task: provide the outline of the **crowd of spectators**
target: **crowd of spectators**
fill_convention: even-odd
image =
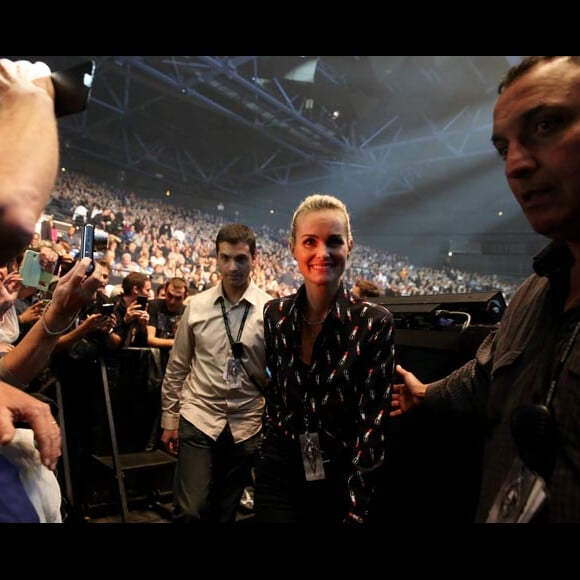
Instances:
[[[209,287],[216,281],[215,233],[226,221],[222,211],[212,215],[193,208],[178,207],[166,202],[141,198],[135,192],[128,192],[96,181],[83,175],[69,171],[61,173],[47,210],[50,220],[61,220],[72,224],[77,229],[58,237],[58,242],[74,255],[80,240],[79,230],[85,222],[90,222],[108,234],[108,243],[102,257],[109,263],[113,277],[121,278],[134,271],[148,273],[155,287],[177,276],[187,280],[191,294]],[[502,291],[507,303],[521,279],[503,280],[496,276],[473,274],[448,267],[444,269],[415,267],[407,258],[362,245],[356,245],[345,275],[345,283],[353,286],[360,277],[372,281],[387,295],[407,296],[486,291]],[[276,230],[264,224],[246,223],[257,232],[260,261],[252,276],[258,286],[275,295],[285,295],[295,292],[301,281],[301,276],[293,259],[287,249],[288,230]],[[53,223],[45,230],[50,233],[45,238],[55,240]]]

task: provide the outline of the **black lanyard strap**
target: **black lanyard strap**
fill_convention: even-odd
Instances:
[[[561,356],[556,365],[546,398],[545,405],[549,407],[565,363],[571,351],[580,330],[580,322],[578,322],[575,327],[564,349]]]
[[[240,342],[242,333],[250,307],[250,305],[247,301],[238,332],[236,343],[233,339],[228,321],[224,302],[224,298],[220,295],[220,302],[225,326],[227,334],[232,350],[232,354],[239,362],[242,368],[259,392],[263,392],[263,389],[252,375],[249,374],[242,360],[243,352],[243,344]]]
[[[225,327],[234,358],[241,359],[243,354],[243,346],[241,342],[241,337],[250,308],[250,304],[246,302],[244,313],[241,322],[236,339],[234,342],[229,324],[226,311],[224,298],[220,295],[220,303]]]

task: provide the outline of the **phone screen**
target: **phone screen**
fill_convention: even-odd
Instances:
[[[107,316],[113,313],[115,306],[115,305],[111,303],[106,303],[108,304],[101,304],[100,307],[100,311],[102,315],[107,315]]]
[[[143,309],[145,309],[147,305],[148,301],[148,298],[144,296],[137,296],[137,301],[142,308]]]

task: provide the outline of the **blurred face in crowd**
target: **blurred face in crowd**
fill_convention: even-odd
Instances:
[[[149,300],[150,296],[151,298],[152,286],[150,279],[146,280],[142,288],[135,286],[136,292],[137,290],[137,295],[142,296],[146,296]]]
[[[505,162],[505,173],[509,186],[535,232],[551,238],[572,242],[580,242],[580,66],[562,57],[551,61],[538,64],[505,88],[498,98],[494,109],[492,142]]]
[[[181,308],[186,297],[186,289],[181,287],[176,287],[170,283],[167,288],[165,298],[167,309],[170,312],[178,312]]]
[[[106,287],[109,282],[110,274],[110,269],[105,265],[101,263],[99,273],[101,281],[101,285],[98,291],[103,292],[105,292]]]

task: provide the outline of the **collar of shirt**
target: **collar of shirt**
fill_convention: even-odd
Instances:
[[[260,305],[256,295],[258,288],[252,280],[250,284],[238,302],[233,303],[227,298],[223,292],[222,283],[209,289],[205,292],[212,292],[214,296],[213,304],[217,303],[220,298],[224,299],[228,311],[232,307],[242,303],[244,300],[254,306]]]
[[[343,324],[347,321],[348,315],[348,309],[355,299],[351,296],[342,283],[341,283],[334,303],[329,310],[328,318],[338,320]],[[288,297],[291,301],[291,305],[288,311],[288,320],[297,321],[304,308],[306,301],[306,291],[304,283],[298,290],[295,295]]]
[[[559,242],[551,242],[533,258],[533,270],[540,276],[544,276],[551,277],[559,274],[568,273],[574,261],[571,252],[566,244]]]

